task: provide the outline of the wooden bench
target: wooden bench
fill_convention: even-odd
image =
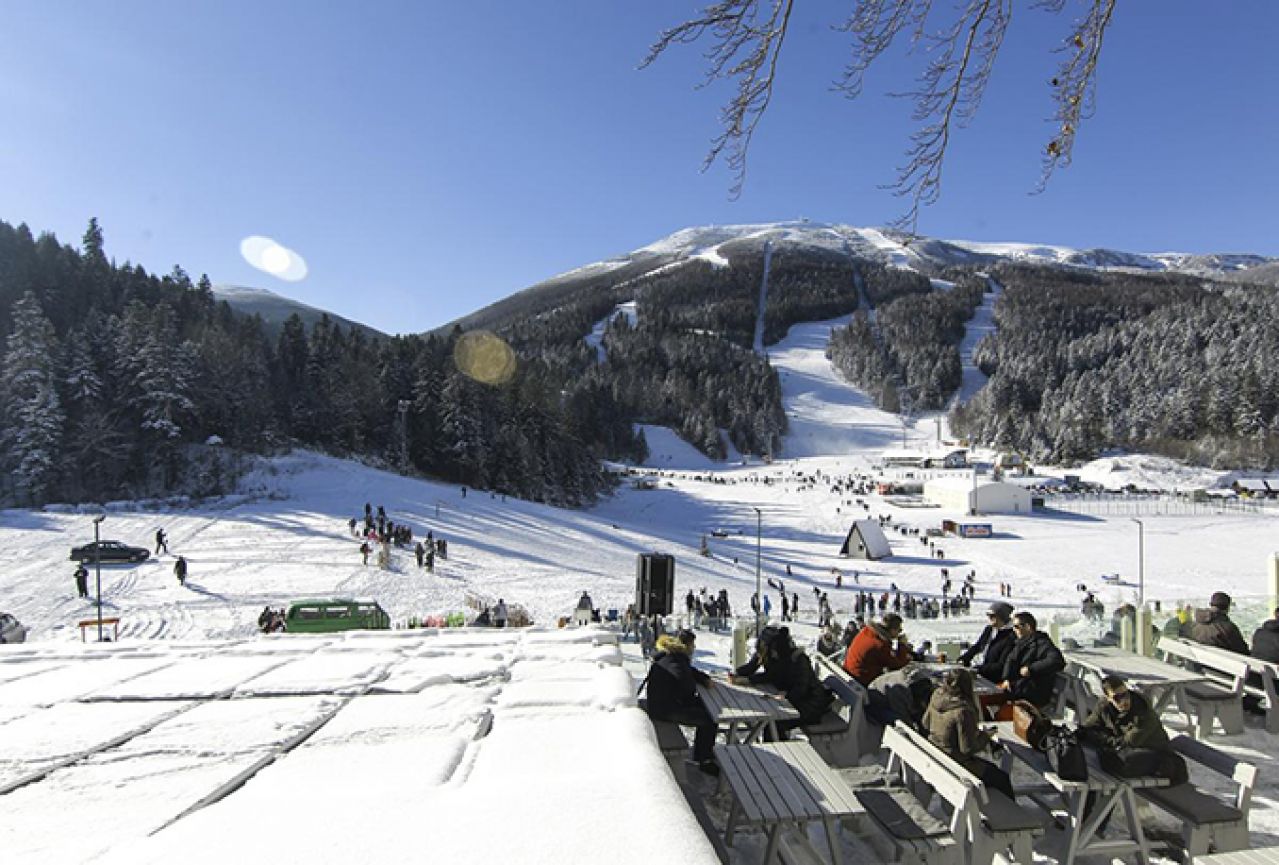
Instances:
[[[818,655],[814,663],[816,676],[836,697],[837,703],[822,724],[804,729],[814,747],[833,766],[844,768],[857,766],[862,756],[879,751],[883,727],[870,721],[865,712],[869,696],[866,688],[830,659]]]
[[[1219,853],[1245,849],[1249,846],[1248,821],[1252,793],[1257,777],[1257,767],[1237,759],[1205,743],[1184,735],[1172,737],[1171,744],[1191,765],[1205,768],[1232,781],[1236,786],[1230,802],[1203,791],[1190,783],[1169,787],[1138,790],[1138,796],[1184,822],[1182,835],[1188,861],[1208,853],[1211,843]]]
[[[674,777],[679,781],[687,781],[686,765],[689,758],[689,743],[680,725],[669,721],[655,720],[650,717],[659,750],[667,761]],[[637,701],[638,707],[647,714],[646,700],[641,699]]]
[[[120,620],[118,617],[103,617],[100,621],[96,619],[79,620],[78,625],[81,631],[82,642],[86,642],[86,633],[89,628],[98,628],[99,625],[104,626],[110,626],[112,630],[111,641],[118,642],[118,628]]]
[[[905,736],[913,746],[927,755],[949,774],[973,787],[975,812],[969,811],[969,820],[962,843],[965,847],[965,861],[971,865],[986,865],[993,862],[998,853],[1005,862],[1032,863],[1034,838],[1044,831],[1044,821],[1040,813],[1022,806],[999,791],[987,788],[983,782],[921,734],[899,723],[893,730],[894,736]],[[934,779],[929,777],[926,781],[931,786]],[[927,804],[927,795],[919,797]]]
[[[1196,718],[1196,734],[1201,739],[1213,734],[1215,720],[1220,722],[1225,734],[1238,734],[1244,731],[1242,698],[1245,691],[1249,669],[1249,659],[1242,655],[1177,637],[1165,636],[1155,645],[1155,650],[1166,662],[1176,659],[1184,665],[1192,664],[1202,672],[1213,677],[1214,681],[1191,685],[1186,688],[1186,694]]]
[[[1254,688],[1251,682],[1245,684],[1245,693],[1251,693],[1261,698],[1266,711],[1265,724],[1267,731],[1271,733],[1279,733],[1279,664],[1249,657],[1247,661],[1250,672],[1260,677],[1262,684],[1260,688]]]

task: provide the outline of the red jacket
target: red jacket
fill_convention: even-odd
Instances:
[[[863,685],[868,686],[884,671],[900,669],[910,663],[911,657],[908,646],[904,643],[899,643],[896,653],[892,648],[892,641],[881,625],[874,623],[866,625],[856,636],[848,649],[842,666],[849,674]]]

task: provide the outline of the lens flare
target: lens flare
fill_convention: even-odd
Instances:
[[[459,338],[454,349],[454,360],[459,370],[472,379],[485,384],[499,385],[511,380],[516,370],[517,362],[513,351],[505,341],[489,331],[475,331],[466,333]]]
[[[251,236],[243,239],[240,245],[241,254],[250,265],[285,281],[296,282],[307,277],[308,270],[305,260],[296,252],[265,236]]]

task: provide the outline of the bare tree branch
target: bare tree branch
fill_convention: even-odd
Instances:
[[[1050,82],[1057,108],[1054,117],[1058,127],[1055,136],[1045,147],[1041,177],[1035,192],[1042,192],[1057,166],[1070,166],[1077,131],[1082,120],[1092,115],[1095,105],[1095,87],[1098,62],[1105,33],[1111,21],[1117,0],[1091,0],[1088,12],[1058,51],[1069,55],[1060,65],[1056,76]],[[1066,0],[1040,0],[1039,6],[1053,12],[1060,12]]]
[[[729,196],[736,200],[744,185],[750,144],[759,121],[770,103],[780,54],[794,0],[723,0],[704,9],[701,15],[662,33],[641,64],[644,69],[672,45],[694,43],[709,33],[714,42],[705,55],[710,66],[702,86],[707,86],[717,80],[728,79],[737,81],[736,94],[720,111],[722,132],[713,141],[703,165],[704,171],[726,151],[725,159],[735,178]]]
[[[1011,19],[1013,0],[961,0],[937,30],[929,30],[935,0],[852,0],[852,15],[835,27],[852,37],[852,56],[834,87],[853,100],[861,94],[867,69],[905,32],[914,46],[924,46],[929,59],[914,91],[897,94],[914,100],[913,119],[921,125],[911,136],[905,164],[898,168],[896,183],[884,187],[911,201],[907,211],[893,223],[913,234],[921,208],[935,203],[940,196],[942,171],[953,128],[965,126],[976,114]],[[723,79],[736,81],[736,93],[720,111],[722,133],[713,140],[703,171],[722,155],[735,176],[729,197],[738,198],[745,182],[747,157],[754,132],[771,100],[779,58],[795,0],[721,0],[704,8],[699,15],[661,34],[640,66],[647,67],[674,44],[692,44],[708,36],[713,42],[705,55],[709,66],[702,87]],[[1090,6],[1087,15],[1076,25],[1061,51],[1069,53],[1051,82],[1058,130],[1045,149],[1043,172],[1037,189],[1041,191],[1058,165],[1069,165],[1079,123],[1091,114],[1101,44],[1118,0],[1077,0]],[[1035,7],[1060,14],[1069,0],[1036,0]]]

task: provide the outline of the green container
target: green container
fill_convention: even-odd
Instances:
[[[292,602],[288,607],[285,618],[285,631],[291,633],[327,633],[358,629],[381,630],[391,629],[389,616],[376,601],[345,599],[309,599]]]

